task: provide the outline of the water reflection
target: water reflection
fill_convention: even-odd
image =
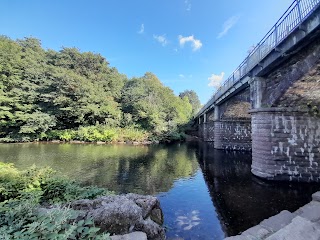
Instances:
[[[267,182],[261,180],[255,177],[250,173],[251,167],[251,155],[246,153],[236,152],[227,152],[214,149],[210,143],[199,143],[197,147],[197,156],[214,205],[218,214],[223,229],[228,236],[237,234],[257,224],[264,219],[276,214],[285,209],[290,211],[294,211],[311,200],[311,194],[320,189],[319,185],[311,184],[298,184]]]
[[[222,239],[226,236],[234,235],[285,209],[293,211],[309,201],[312,193],[320,189],[318,185],[264,182],[254,177],[251,173],[251,155],[246,153],[215,150],[211,144],[200,142],[193,143],[147,146],[76,144],[0,144],[0,161],[15,163],[17,167],[22,169],[33,164],[40,166],[50,166],[60,172],[85,184],[91,184],[105,187],[118,193],[133,192],[143,194],[153,194],[159,197],[164,213],[168,239],[202,239]]]
[[[37,166],[50,166],[63,174],[87,184],[91,184],[105,187],[118,193],[123,193],[132,192],[144,194],[155,194],[168,191],[172,186],[175,179],[185,178],[194,174],[198,168],[195,152],[187,148],[187,146],[178,144],[167,146],[156,145],[152,146],[110,145],[78,144],[45,144],[0,144],[0,161],[11,162],[15,163],[17,167],[22,168],[28,167],[34,164]]]

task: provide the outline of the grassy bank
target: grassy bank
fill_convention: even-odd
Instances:
[[[75,222],[75,219],[80,215],[79,211],[72,210],[67,207],[66,203],[79,199],[92,199],[102,195],[110,194],[106,189],[94,187],[83,187],[69,179],[57,176],[56,172],[49,168],[38,168],[34,167],[21,171],[17,169],[11,164],[0,162],[0,239],[109,239],[108,234],[99,232],[100,229],[94,226],[92,219],[87,219],[84,221]],[[43,210],[42,206],[56,205],[52,211]]]

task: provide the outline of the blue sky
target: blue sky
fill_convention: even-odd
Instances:
[[[174,90],[176,94],[186,89],[195,90],[203,104],[210,98],[218,82],[227,78],[243,60],[251,46],[259,42],[285,11],[294,0],[124,0],[0,0],[0,34],[14,39],[32,36],[40,39],[44,48],[59,50],[63,47],[76,47],[83,51],[90,51],[99,53],[107,59],[111,65],[130,78],[142,76],[146,72],[153,72],[167,86]]]

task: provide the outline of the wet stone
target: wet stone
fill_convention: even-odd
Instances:
[[[295,212],[296,214],[304,218],[313,222],[318,221],[320,220],[320,202],[316,201],[313,201],[300,208]]]
[[[291,221],[295,216],[294,214],[286,210],[282,211],[278,214],[267,219],[261,222],[260,225],[264,228],[269,230],[275,232],[279,230],[283,227],[289,224]]]
[[[270,236],[270,237],[266,238],[266,240],[278,240],[282,239],[299,240],[305,239],[312,240],[319,240],[320,236],[320,229],[318,224],[314,223],[303,218],[299,216],[297,216],[291,221],[293,222],[286,226],[284,228]]]

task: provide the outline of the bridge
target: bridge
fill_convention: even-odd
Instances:
[[[271,29],[246,58],[195,116],[198,136],[205,141],[213,142],[215,149],[252,151],[252,161],[251,172],[259,177],[271,180],[281,180],[315,182],[320,182],[320,0],[295,0]]]

